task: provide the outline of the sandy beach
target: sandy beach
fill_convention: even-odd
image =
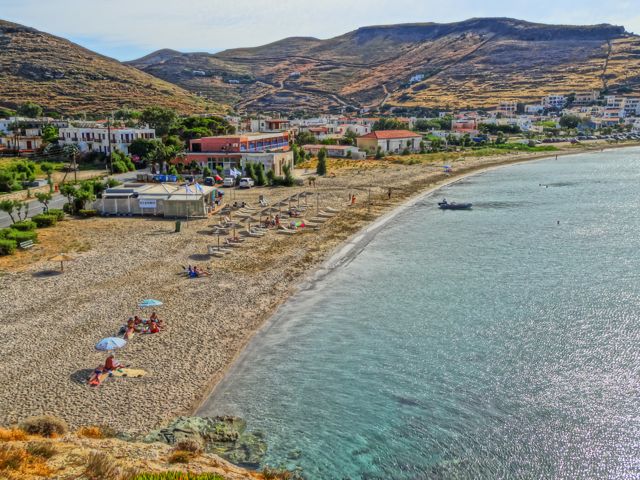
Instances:
[[[354,234],[417,195],[468,174],[505,164],[584,151],[567,147],[559,152],[526,153],[487,157],[470,157],[453,163],[454,175],[444,175],[441,164],[403,165],[386,162],[353,162],[353,167],[333,170],[336,176],[316,179],[317,187],[272,188],[238,192],[235,199],[255,204],[262,193],[272,204],[302,191],[315,192],[307,198],[307,218],[311,218],[318,207],[341,210],[319,229],[289,236],[270,231],[265,237],[248,239],[242,247],[221,259],[207,256],[207,245],[215,245],[218,239],[209,232],[220,217],[184,222],[181,233],[174,233],[174,221],[149,218],[99,218],[68,220],[42,233],[40,247],[0,261],[0,424],[9,424],[30,416],[45,413],[60,416],[73,425],[105,425],[134,434],[144,433],[176,416],[193,413],[259,327],[323,261]],[[145,298],[157,298],[165,303],[157,311],[167,328],[157,335],[136,335],[117,356],[118,360],[149,373],[141,379],[111,379],[95,390],[84,384],[90,372],[104,361],[107,354],[95,351],[94,344],[103,337],[113,336],[129,316],[140,313],[136,303]],[[63,274],[51,275],[43,273],[60,267],[48,261],[50,254],[61,251],[76,252],[76,260],[67,264]],[[183,266],[190,264],[205,267],[213,275],[192,280],[180,275]],[[347,207],[348,195],[356,194],[357,204]]]

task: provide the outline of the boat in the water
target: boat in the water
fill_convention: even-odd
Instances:
[[[444,200],[438,203],[439,208],[445,210],[447,209],[452,210],[468,210],[472,208],[472,203],[459,203],[453,202],[449,203],[446,199],[442,199]]]

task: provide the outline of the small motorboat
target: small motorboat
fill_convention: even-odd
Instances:
[[[442,199],[444,200],[438,203],[439,208],[445,210],[447,209],[452,210],[468,210],[472,208],[472,203],[457,203],[453,202],[449,203],[446,199]]]

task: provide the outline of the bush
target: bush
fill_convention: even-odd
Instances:
[[[17,242],[14,240],[4,239],[0,239],[0,255],[10,255],[12,254],[16,251],[17,247]]]
[[[68,430],[68,425],[64,420],[51,416],[46,415],[33,417],[27,419],[19,425],[20,428],[29,434],[34,435],[39,435],[45,437],[52,437],[65,434]]]
[[[73,208],[73,204],[69,203],[63,205],[63,213],[68,214],[72,214],[74,213]]]
[[[186,439],[179,442],[175,444],[175,451],[182,451],[189,452],[193,454],[198,455],[202,453],[203,447],[202,443],[194,439]]]
[[[294,478],[293,473],[287,470],[283,469],[279,469],[267,466],[261,472],[265,480],[289,480]]]
[[[173,464],[179,463],[182,464],[186,464],[190,462],[193,457],[193,453],[186,451],[176,450],[170,455],[168,459],[168,463]]]
[[[26,433],[22,430],[15,428],[8,429],[0,428],[0,441],[23,441],[27,439]]]
[[[98,214],[97,210],[89,209],[82,209],[78,212],[80,216],[85,217],[93,217],[98,215]]]
[[[38,228],[44,228],[48,227],[53,226],[57,223],[57,216],[50,214],[40,214],[32,217],[32,221],[35,222]]]
[[[114,460],[111,456],[102,452],[94,451],[89,454],[85,471],[85,476],[91,479],[118,479],[121,475],[121,470]]]
[[[13,224],[10,228],[21,231],[31,231],[36,229],[37,225],[35,222],[28,220],[23,220],[25,221],[20,221]]]
[[[60,209],[49,209],[48,214],[56,217],[57,221],[61,221],[64,219],[65,215],[65,214],[64,210]]]
[[[37,442],[29,442],[26,447],[26,451],[31,455],[45,459],[49,459],[56,455],[58,452],[56,448],[52,443],[44,441]]]
[[[77,432],[78,437],[84,438],[99,439],[103,439],[103,434],[101,428],[96,426],[92,426],[90,427],[84,427],[80,428]]]
[[[36,231],[22,231],[10,229],[11,230],[6,236],[6,240],[13,240],[19,244],[19,243],[31,240],[35,242],[38,235]]]
[[[189,472],[176,472],[168,471],[170,472],[154,473],[144,473],[134,476],[132,480],[224,480],[224,477],[213,473],[202,473],[198,474]]]

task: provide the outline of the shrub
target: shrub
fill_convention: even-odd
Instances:
[[[58,452],[56,448],[52,443],[44,441],[40,441],[38,442],[29,442],[26,447],[26,451],[33,456],[39,457],[46,460],[51,458],[57,454]]]
[[[294,478],[293,473],[287,470],[283,469],[279,469],[267,466],[261,472],[265,480],[289,480]]]
[[[0,239],[0,255],[10,255],[12,254],[16,251],[17,247],[17,242],[14,240],[4,239]]]
[[[6,236],[6,240],[13,240],[17,243],[19,243],[31,240],[35,242],[38,236],[36,231],[22,231],[10,229],[12,230]]]
[[[50,214],[39,214],[32,217],[32,221],[36,223],[38,228],[44,228],[52,226],[57,223],[57,216]]]
[[[8,445],[0,446],[0,472],[4,470],[16,470],[20,468],[26,461],[27,457],[27,453],[24,449],[20,448],[13,447]]]
[[[214,473],[201,473],[199,474],[187,472],[177,472],[167,471],[169,472],[155,473],[144,473],[134,476],[132,480],[224,480],[224,477]]]
[[[185,464],[189,463],[193,456],[192,452],[177,450],[170,455],[168,459],[168,463],[173,464],[179,463],[181,464]]]
[[[202,443],[194,439],[186,439],[176,443],[175,448],[176,451],[182,451],[189,452],[193,454],[198,455],[202,453],[203,447]]]
[[[21,231],[30,231],[35,230],[37,226],[35,222],[28,220],[24,220],[15,223],[10,227],[14,229]]]
[[[89,427],[82,427],[77,431],[77,435],[82,438],[101,439],[103,438],[103,434],[101,428],[96,426]]]
[[[73,205],[70,203],[68,203],[63,205],[63,213],[68,214],[72,214],[74,213],[73,209]]]
[[[98,214],[97,210],[91,209],[82,209],[77,213],[83,217],[93,217],[98,215]]]
[[[53,437],[59,435],[64,435],[68,430],[68,424],[63,420],[52,416],[44,415],[28,418],[19,425],[20,428],[29,434],[38,435],[45,437]]]
[[[111,456],[102,452],[94,451],[89,454],[87,461],[87,464],[85,468],[85,475],[91,479],[102,479],[106,480],[111,479],[118,479],[121,475],[121,470],[117,464]]]
[[[27,435],[23,430],[15,428],[8,429],[0,428],[0,441],[23,441],[27,439]]]
[[[60,209],[49,209],[48,214],[56,217],[57,221],[61,221],[64,219],[65,215],[65,214],[64,210]]]

